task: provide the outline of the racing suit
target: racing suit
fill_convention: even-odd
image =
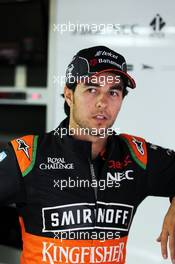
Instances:
[[[21,264],[52,263],[114,263],[125,264],[127,238],[134,215],[139,204],[149,195],[166,197],[174,196],[175,188],[175,156],[174,152],[146,142],[143,138],[123,134],[119,135],[114,134],[108,137],[106,149],[101,155],[103,165],[98,180],[91,158],[91,142],[78,140],[69,135],[60,136],[59,130],[68,128],[68,121],[66,118],[56,130],[39,136],[35,135],[29,135],[12,140],[6,149],[0,153],[0,204],[15,202],[20,216],[20,222],[22,230],[23,248],[21,259]]]

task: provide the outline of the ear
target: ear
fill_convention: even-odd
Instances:
[[[70,107],[73,101],[73,91],[66,86],[64,88],[64,97],[69,107]]]

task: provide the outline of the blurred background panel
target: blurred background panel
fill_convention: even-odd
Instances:
[[[13,138],[21,136],[25,134],[40,134],[46,131],[46,107],[45,105],[23,104],[13,104],[7,103],[9,104],[4,104],[0,105],[0,140],[1,148],[5,146],[7,142]]]
[[[20,1],[10,0],[0,0],[0,66],[0,76],[4,77],[0,81],[0,86],[15,86],[16,74],[20,66],[23,69],[26,75],[26,87],[46,87],[47,83],[47,61],[48,39],[48,20],[49,0],[24,0]]]
[[[48,38],[49,16],[49,0],[23,0],[19,1],[11,0],[0,0],[0,85],[0,139],[1,147],[3,145],[11,139],[18,136],[30,133],[36,134],[45,132],[47,128],[48,95]]]
[[[15,0],[0,0],[0,90],[0,150],[4,148],[8,141],[14,138],[27,134],[40,134],[45,132],[47,128],[48,95],[48,47],[49,7],[49,0],[23,0],[19,1]],[[16,209],[14,205],[0,207],[0,263],[13,264],[19,263],[20,253],[22,245],[20,228]]]

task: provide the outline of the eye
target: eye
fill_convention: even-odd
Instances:
[[[116,90],[110,90],[109,93],[112,97],[119,96],[119,92]]]
[[[96,93],[97,89],[93,87],[88,87],[87,91],[92,94]]]

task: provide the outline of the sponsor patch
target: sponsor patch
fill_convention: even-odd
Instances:
[[[133,138],[132,142],[135,144],[138,151],[141,155],[145,155],[144,154],[143,142],[140,141],[134,138]]]
[[[7,156],[6,152],[4,151],[3,150],[0,154],[0,162],[2,162]]]
[[[53,170],[62,169],[73,170],[74,168],[74,164],[72,163],[67,163],[63,157],[62,158],[56,157],[48,157],[46,162],[41,163],[39,166],[40,170]]]
[[[107,229],[121,231],[128,231],[132,219],[133,211],[133,206],[125,204],[115,203],[105,203],[98,200],[96,204],[90,203],[82,203],[68,204],[59,206],[51,207],[46,207],[42,209],[43,227],[42,232],[58,232],[88,229]]]
[[[20,151],[21,150],[25,153],[26,157],[30,160],[29,150],[30,146],[25,143],[25,141],[21,139],[17,139],[16,141],[18,144],[18,150]]]
[[[122,172],[118,172],[110,173],[112,172],[107,172],[107,179],[110,180],[117,182],[120,182],[124,180],[134,180],[133,173],[135,171],[131,170],[127,170]]]
[[[132,163],[131,159],[129,155],[127,155],[122,161],[110,160],[108,162],[108,168],[111,169],[122,169],[126,167],[130,164]]]

